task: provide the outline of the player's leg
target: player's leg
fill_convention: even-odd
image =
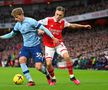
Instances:
[[[33,81],[28,68],[26,64],[27,58],[28,56],[29,58],[29,53],[27,49],[28,48],[22,47],[21,52],[20,50],[19,61],[20,65],[24,75],[27,79],[28,81],[28,86],[34,86],[35,85],[34,81]]]
[[[35,63],[35,67],[36,69],[44,74],[45,74],[49,84],[50,86],[51,80],[50,79],[51,77],[46,67],[43,65],[42,60],[36,59]],[[37,61],[38,60],[40,61]]]
[[[44,59],[42,54],[42,50],[40,44],[32,48],[30,48],[30,51],[34,61],[35,61],[35,66],[37,69],[38,70],[44,74],[46,74],[47,76],[48,72],[46,68],[43,64]]]
[[[55,50],[56,49],[52,48],[45,46],[45,58],[48,71],[50,74],[51,75],[53,84],[57,83],[56,82],[56,78],[54,72],[54,68],[52,64],[52,60],[54,56]]]
[[[67,49],[63,43],[60,44],[60,45],[56,47],[57,49],[57,53],[58,53],[63,57],[66,62],[66,66],[68,70],[70,78],[70,80],[74,82],[74,83],[78,85],[79,84],[80,84],[79,80],[76,79],[73,72],[73,62],[72,62],[67,50]]]
[[[42,62],[38,61],[40,62],[35,62],[35,68],[39,71],[46,75],[47,76],[49,76],[49,73],[45,66],[44,66]]]
[[[44,64],[43,66],[43,57],[41,51],[41,46],[39,45],[35,46],[37,47],[31,48],[31,52],[34,62],[35,60],[35,65],[36,69],[46,75],[46,77],[50,78],[49,72],[48,71],[46,67],[45,66]]]
[[[52,59],[51,58],[47,58],[46,61],[47,68],[49,73],[51,76],[51,78],[48,78],[48,81],[50,85],[55,85],[56,83],[56,78],[54,72],[54,68],[52,64]]]
[[[66,53],[63,53],[63,57],[66,62],[66,65],[70,76],[70,80],[74,82],[75,84],[79,85],[80,83],[80,81],[79,80],[75,78],[73,70],[73,62],[72,62],[70,57],[69,56],[68,52],[64,52]]]

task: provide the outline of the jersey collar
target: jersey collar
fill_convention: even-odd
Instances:
[[[58,23],[60,23],[64,20],[62,18]],[[55,18],[53,17],[52,17],[54,20],[54,22],[57,22]]]

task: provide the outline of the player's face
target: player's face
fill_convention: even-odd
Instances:
[[[55,15],[56,16],[54,16],[57,22],[61,20],[64,16],[64,12],[62,11],[56,10]]]
[[[22,22],[24,18],[24,16],[22,15],[16,15],[15,17],[14,15],[15,21]]]

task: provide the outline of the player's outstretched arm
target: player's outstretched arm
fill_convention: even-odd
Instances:
[[[0,36],[1,39],[8,39],[13,37],[17,34],[15,32],[11,31],[10,33]]]
[[[87,25],[75,24],[71,24],[68,26],[74,29],[78,29],[82,28],[87,29],[91,29],[92,28],[91,25]]]

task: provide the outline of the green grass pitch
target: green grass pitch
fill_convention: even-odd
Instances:
[[[55,72],[57,80],[57,84],[54,86],[49,86],[46,79],[44,75],[39,72],[34,68],[29,68],[29,69],[31,73],[31,75],[36,83],[36,86],[34,86],[30,87],[25,84],[27,84],[27,80],[25,79],[23,84],[21,85],[15,85],[12,81],[13,78],[15,74],[19,73],[23,75],[21,69],[22,68],[13,68],[7,67],[9,68],[0,68],[0,90],[108,90],[108,71],[104,71],[92,70],[74,70],[76,77],[80,80],[81,84],[80,85],[76,85],[72,82],[69,79],[68,73],[67,70],[55,69]]]

